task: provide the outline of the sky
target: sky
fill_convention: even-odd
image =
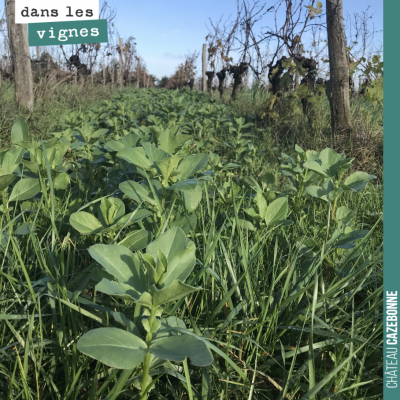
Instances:
[[[186,0],[108,0],[108,4],[116,10],[117,16],[115,23],[120,35],[124,38],[131,36],[136,37],[137,51],[145,61],[149,72],[159,78],[173,74],[176,66],[184,60],[184,55],[196,50],[201,51],[206,36],[209,32],[207,28],[210,24],[210,17],[214,23],[222,16],[224,21],[230,14],[233,18],[236,14],[236,0],[204,0],[200,1]],[[378,46],[383,39],[383,21],[383,0],[343,0],[344,16],[348,13],[360,13],[370,7],[368,12],[374,16],[370,20],[370,28],[375,30],[375,41]],[[260,26],[273,26],[272,14],[267,14]],[[277,0],[265,1],[267,8],[275,4]],[[322,1],[324,8],[326,1]]]
[[[210,19],[214,22],[236,16],[237,0],[203,0],[199,1],[187,0],[107,0],[108,5],[116,11],[115,25],[124,40],[132,36],[136,39],[138,53],[145,61],[148,72],[159,78],[172,75],[179,64],[185,60],[184,56],[195,51],[201,52],[202,46],[209,31]],[[369,21],[369,29],[375,32],[374,44],[379,48],[383,40],[383,0],[343,0],[345,23],[348,14],[361,13],[369,7],[368,14],[373,16]],[[258,27],[274,27],[274,13],[268,13],[258,25]],[[278,0],[259,0],[260,5],[266,3],[266,9],[277,4]],[[306,50],[311,38],[303,37],[302,41]],[[198,72],[201,72],[201,57],[198,57]],[[325,9],[326,0],[322,0],[323,9]],[[105,0],[99,0],[100,6]],[[283,8],[279,16],[283,16]],[[326,17],[321,17],[323,23]],[[34,4],[35,0],[29,0]]]

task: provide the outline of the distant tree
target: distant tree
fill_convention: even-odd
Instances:
[[[159,88],[163,88],[167,85],[169,78],[166,76],[164,76],[160,79],[156,81],[158,81],[157,86]]]

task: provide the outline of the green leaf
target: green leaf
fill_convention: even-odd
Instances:
[[[336,243],[335,247],[340,247],[344,245],[346,245],[360,239],[362,239],[370,232],[367,230],[355,230],[341,236],[337,243]]]
[[[96,217],[91,214],[84,211],[78,211],[80,212],[73,213],[70,217],[70,224],[79,232],[84,235],[91,234],[95,234],[100,232],[104,227]]]
[[[160,249],[166,257],[169,264],[181,251],[187,248],[188,244],[190,243],[182,229],[178,228],[170,228],[149,245],[146,252],[152,256],[154,260],[158,260],[158,250]]]
[[[119,185],[120,190],[129,197],[139,203],[145,201],[153,205],[157,204],[153,197],[153,194],[147,189],[145,187],[134,181],[125,181]]]
[[[171,228],[176,227],[181,228],[184,232],[186,234],[195,229],[195,228],[197,224],[197,216],[193,213],[190,217],[184,216],[181,217],[176,220],[172,223],[170,224]]]
[[[14,180],[18,178],[18,177],[19,176],[10,174],[8,175],[4,175],[0,176],[0,192],[1,192],[7,188]]]
[[[142,147],[137,147],[133,148],[127,147],[117,153],[117,157],[118,157],[132,164],[133,164],[142,169],[148,171],[154,170],[153,164],[147,157],[145,151]]]
[[[33,223],[24,222],[24,223],[19,226],[15,231],[15,234],[18,235],[25,235],[35,231],[35,227]]]
[[[125,204],[118,198],[112,197],[104,198],[101,200],[100,207],[99,219],[104,226],[109,226],[113,224],[118,222],[120,219],[124,217],[125,213]]]
[[[286,197],[282,197],[275,200],[271,203],[269,204],[265,217],[266,224],[269,225],[277,221],[285,219],[288,213],[288,200]]]
[[[183,156],[180,156],[177,155],[161,160],[157,165],[161,172],[165,181],[166,183],[174,170],[175,172],[176,170],[180,161],[182,160]]]
[[[54,182],[54,188],[56,189],[63,190],[67,188],[70,182],[70,179],[68,174],[64,172],[60,173],[59,173],[53,182]]]
[[[126,301],[135,302],[139,300],[143,293],[141,293],[136,290],[130,285],[122,283],[119,283],[115,281],[111,281],[107,278],[103,278],[100,283],[96,284],[96,291],[99,292],[104,293],[108,295],[120,298]]]
[[[144,229],[142,229],[129,234],[123,240],[119,242],[119,245],[122,245],[128,248],[129,250],[134,251],[143,250],[141,249],[145,248],[151,243],[152,239],[152,234],[151,232]]]
[[[196,259],[195,255],[196,247],[194,243],[190,241],[187,247],[176,255],[173,259],[169,258],[167,262],[168,266],[167,270],[160,281],[160,283],[164,286],[171,284],[174,280],[178,279],[183,282],[185,281],[192,271],[195,265],[195,261]]]
[[[185,180],[199,171],[208,163],[209,158],[207,154],[200,153],[200,154],[191,155],[184,158],[181,162],[179,166],[180,174],[176,178],[181,181]]]
[[[254,231],[256,230],[253,224],[249,221],[243,219],[239,219],[238,221],[239,223],[239,227],[244,230]]]
[[[118,152],[124,149],[126,146],[122,141],[112,140],[110,140],[104,144],[104,147],[107,151],[112,152]]]
[[[258,207],[260,217],[263,219],[265,219],[267,214],[267,209],[268,207],[265,198],[261,192],[258,192],[255,197],[255,201]]]
[[[9,201],[21,201],[30,199],[41,191],[40,183],[39,179],[28,178],[26,179],[22,179],[16,183],[12,191],[10,196]]]
[[[173,134],[169,129],[166,129],[158,138],[159,148],[172,155],[175,153],[175,152],[180,146],[181,145]]]
[[[169,190],[189,191],[195,191],[197,185],[198,186],[199,185],[199,181],[195,178],[175,183],[167,188]]]
[[[333,150],[329,148],[323,149],[320,153],[319,157],[321,161],[321,166],[324,170],[326,175],[332,178],[335,176],[337,167],[340,163],[341,161],[341,157],[338,153]]]
[[[328,176],[322,166],[316,161],[312,160],[308,160],[303,164],[303,168],[307,169],[312,170],[324,176],[324,177],[328,177]]]
[[[192,139],[192,135],[181,134],[177,134],[175,137],[175,138],[179,144],[180,145],[181,145],[191,139]]]
[[[352,174],[346,178],[344,184],[345,186],[353,191],[358,192],[364,189],[368,182],[368,181],[376,178],[376,176],[372,175],[370,175],[367,173],[359,171]]]
[[[347,223],[356,216],[356,212],[347,208],[348,207],[341,206],[343,207],[339,207],[336,211],[335,219],[338,221],[341,221],[346,224]]]
[[[125,146],[132,147],[136,147],[136,146],[140,140],[141,139],[139,135],[132,133],[125,135],[121,140],[121,141]]]
[[[328,202],[329,201],[326,195],[326,193],[324,189],[318,186],[309,185],[311,186],[307,186],[305,190],[310,196],[319,198],[323,200]]]
[[[200,203],[202,198],[202,187],[201,185],[197,185],[194,190],[190,191],[183,191],[182,194],[184,201],[185,207],[188,212],[192,212],[196,210],[196,209]]]
[[[275,184],[275,176],[271,173],[264,173],[260,178],[262,182],[263,182],[268,185],[272,185]]]
[[[29,133],[28,135],[29,130],[28,126],[24,119],[20,118],[14,123],[14,124],[11,131],[11,140],[14,145],[18,142],[24,141],[28,141],[29,139]]]
[[[165,255],[168,267],[166,272],[161,282],[159,282],[165,286],[171,284],[174,280],[178,279],[184,282],[194,268],[196,258],[195,253],[196,248],[194,243],[188,240],[183,230],[175,227],[166,231],[147,247],[146,253],[152,256],[158,266],[159,258],[159,249]]]
[[[150,293],[152,297],[153,308],[179,299],[201,289],[200,287],[193,287],[189,285],[183,283],[179,280],[174,280],[170,285],[163,288],[159,290],[153,285],[150,289]]]
[[[132,369],[138,366],[143,362],[147,349],[147,345],[143,340],[131,333],[121,329],[105,327],[92,330],[85,334],[78,340],[77,347],[79,351],[93,358],[102,362],[112,368],[125,369]]]
[[[136,290],[141,293],[145,292],[147,289],[146,277],[142,269],[138,256],[122,245],[111,245],[97,244],[89,248],[89,253],[93,259],[94,259],[121,283],[131,285]]]
[[[161,162],[161,161],[170,157],[168,153],[167,153],[163,150],[156,147],[149,142],[146,142],[142,145],[144,149],[147,156],[152,163],[156,163]]]
[[[176,335],[155,339],[150,346],[150,352],[157,357],[166,360],[179,362],[183,361],[187,356],[193,365],[200,366],[209,366],[213,361],[212,355],[206,344],[202,341],[191,335]]]
[[[128,227],[133,224],[153,214],[149,211],[145,209],[138,209],[133,212],[126,215],[119,219],[117,223],[106,229],[105,232],[111,231],[115,231],[123,228],[123,226]]]
[[[13,173],[21,162],[22,160],[23,155],[25,151],[23,148],[18,147],[13,149],[6,152],[3,159],[1,167],[2,173],[2,175],[6,175],[13,174]]]

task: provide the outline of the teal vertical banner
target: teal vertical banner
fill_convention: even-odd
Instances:
[[[107,19],[99,19],[97,20],[70,21],[60,22],[36,23],[28,24],[29,46],[40,46],[63,45],[77,44],[94,43],[108,43],[108,36]]]
[[[400,400],[399,364],[400,348],[398,302],[400,291],[400,264],[398,250],[400,246],[400,237],[398,233],[400,225],[400,188],[398,175],[399,167],[400,131],[399,117],[400,107],[399,97],[400,91],[399,77],[400,55],[398,47],[400,6],[400,0],[384,0],[384,144],[384,292],[383,296],[384,304],[384,345],[383,370],[384,400]]]

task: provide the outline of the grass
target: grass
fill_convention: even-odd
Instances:
[[[15,121],[20,117],[24,118],[29,124],[30,128],[30,132],[32,136],[41,138],[49,132],[51,132],[56,128],[61,116],[65,113],[74,112],[84,112],[88,110],[99,101],[107,98],[111,95],[116,92],[116,88],[112,89],[110,85],[106,86],[100,85],[92,85],[88,82],[83,84],[70,84],[62,83],[58,84],[44,79],[34,87],[35,105],[34,111],[30,113],[21,109],[17,109],[15,103],[14,86],[5,81],[0,92],[0,150],[10,147],[10,135],[11,129]]]
[[[213,346],[214,363],[210,367],[198,368],[186,363],[168,363],[151,372],[154,378],[161,375],[150,395],[150,399],[366,399],[382,399],[382,202],[382,185],[369,183],[361,193],[345,192],[338,205],[356,212],[351,228],[371,231],[351,249],[334,248],[336,232],[344,227],[339,220],[331,221],[331,208],[327,202],[303,195],[298,203],[289,195],[289,216],[293,225],[273,229],[248,218],[247,210],[254,206],[254,190],[245,181],[250,175],[261,185],[261,175],[269,171],[275,178],[263,192],[288,193],[288,180],[277,171],[282,161],[281,149],[294,156],[292,141],[317,144],[316,150],[322,150],[325,145],[318,132],[327,130],[325,119],[318,129],[287,104],[295,115],[290,117],[291,134],[284,137],[286,123],[283,116],[267,123],[261,119],[265,98],[251,108],[250,94],[243,91],[233,109],[217,109],[218,103],[210,103],[206,96],[181,92],[141,90],[125,94],[113,102],[106,101],[86,113],[99,128],[107,127],[112,139],[123,130],[155,123],[146,119],[151,109],[165,123],[179,123],[175,114],[191,108],[200,125],[191,124],[190,114],[179,125],[195,136],[194,151],[219,154],[223,166],[232,161],[241,167],[226,171],[217,166],[197,208],[187,215],[196,215],[197,225],[187,235],[196,244],[196,267],[187,282],[204,289],[163,309],[163,315],[176,315],[184,321],[189,329],[208,340]],[[123,164],[113,157],[114,167],[95,166],[90,173],[85,171],[83,155],[79,153],[72,159],[83,164],[81,182],[76,177],[67,189],[37,196],[31,206],[7,202],[0,212],[0,288],[0,321],[0,397],[7,399],[139,399],[137,381],[142,369],[123,373],[77,351],[77,341],[83,333],[100,326],[121,326],[110,317],[112,311],[118,311],[135,320],[138,310],[133,304],[96,292],[95,285],[99,281],[98,268],[86,250],[95,243],[110,243],[114,237],[79,234],[69,223],[70,213],[118,189],[117,171]],[[256,126],[239,131],[234,119],[243,114]],[[170,210],[173,219],[186,214],[185,207],[181,204]],[[375,134],[379,135],[379,123],[364,119],[363,123]],[[36,224],[34,233],[20,228],[24,222]],[[317,244],[312,249],[301,246],[306,237]],[[36,132],[42,135],[57,128],[58,120],[49,128]],[[132,228],[121,229],[119,240],[131,233]],[[122,119],[107,122],[106,111]],[[380,114],[372,107],[364,106],[370,115]],[[146,222],[146,229],[158,228],[158,223]],[[71,100],[63,100],[74,108],[79,106]],[[84,199],[76,206],[71,206],[80,196]],[[85,209],[96,213],[95,204]],[[37,128],[46,121],[38,117]],[[79,125],[83,122],[78,119],[69,123]],[[107,167],[115,171],[110,177]],[[10,221],[4,211],[9,208]],[[132,230],[144,228],[134,224]]]
[[[338,152],[344,152],[356,158],[355,163],[355,169],[367,170],[381,178],[383,173],[382,167],[383,163],[383,108],[381,104],[375,105],[364,98],[356,95],[351,99],[351,119],[353,126],[353,133],[351,138],[344,138],[338,137],[332,142],[329,102],[326,96],[321,96],[310,115],[304,115],[300,100],[291,93],[285,93],[283,101],[271,109],[273,96],[269,93],[254,86],[250,89],[244,88],[239,92],[237,101],[230,103],[230,90],[225,91],[222,103],[230,104],[237,113],[255,122],[257,127],[268,141],[268,147],[293,148],[296,143],[305,148],[319,151],[329,146]],[[212,91],[212,97],[219,100],[219,91]]]

